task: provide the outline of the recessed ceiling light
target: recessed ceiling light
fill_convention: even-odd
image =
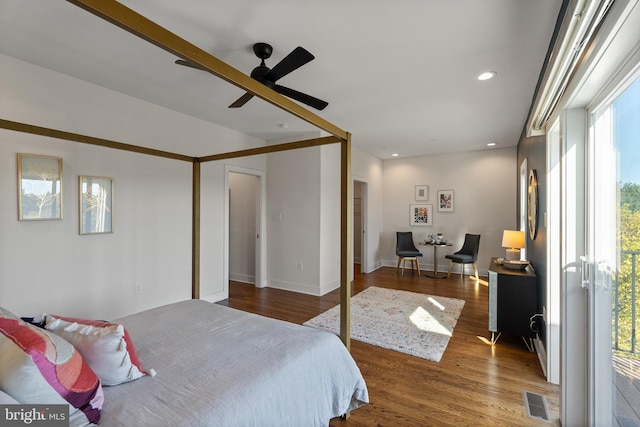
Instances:
[[[479,75],[477,78],[482,81],[484,80],[488,80],[496,76],[498,74],[494,71],[489,71],[491,72],[485,72]]]
[[[400,155],[398,153],[394,153],[390,156],[394,157],[398,157]]]
[[[492,147],[497,145],[495,142],[491,142],[487,144],[487,146]]]

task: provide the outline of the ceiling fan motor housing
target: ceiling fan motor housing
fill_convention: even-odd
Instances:
[[[266,43],[260,42],[253,44],[253,50],[255,54],[258,58],[264,59],[268,59],[272,54],[273,50],[272,46]]]

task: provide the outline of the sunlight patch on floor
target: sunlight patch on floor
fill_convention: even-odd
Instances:
[[[452,336],[452,331],[440,323],[426,310],[420,305],[409,317],[412,323],[420,330],[436,333],[448,336]],[[434,301],[430,301],[441,310],[445,310],[443,306]]]

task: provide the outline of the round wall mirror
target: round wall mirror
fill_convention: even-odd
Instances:
[[[531,169],[529,174],[528,187],[528,204],[527,208],[528,212],[528,217],[529,235],[532,240],[535,239],[537,232],[538,208],[538,183],[535,169]]]

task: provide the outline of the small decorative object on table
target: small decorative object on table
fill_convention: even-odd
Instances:
[[[502,261],[502,264],[505,268],[513,270],[525,270],[526,268],[530,263],[529,261],[523,260],[506,260],[506,259]]]

